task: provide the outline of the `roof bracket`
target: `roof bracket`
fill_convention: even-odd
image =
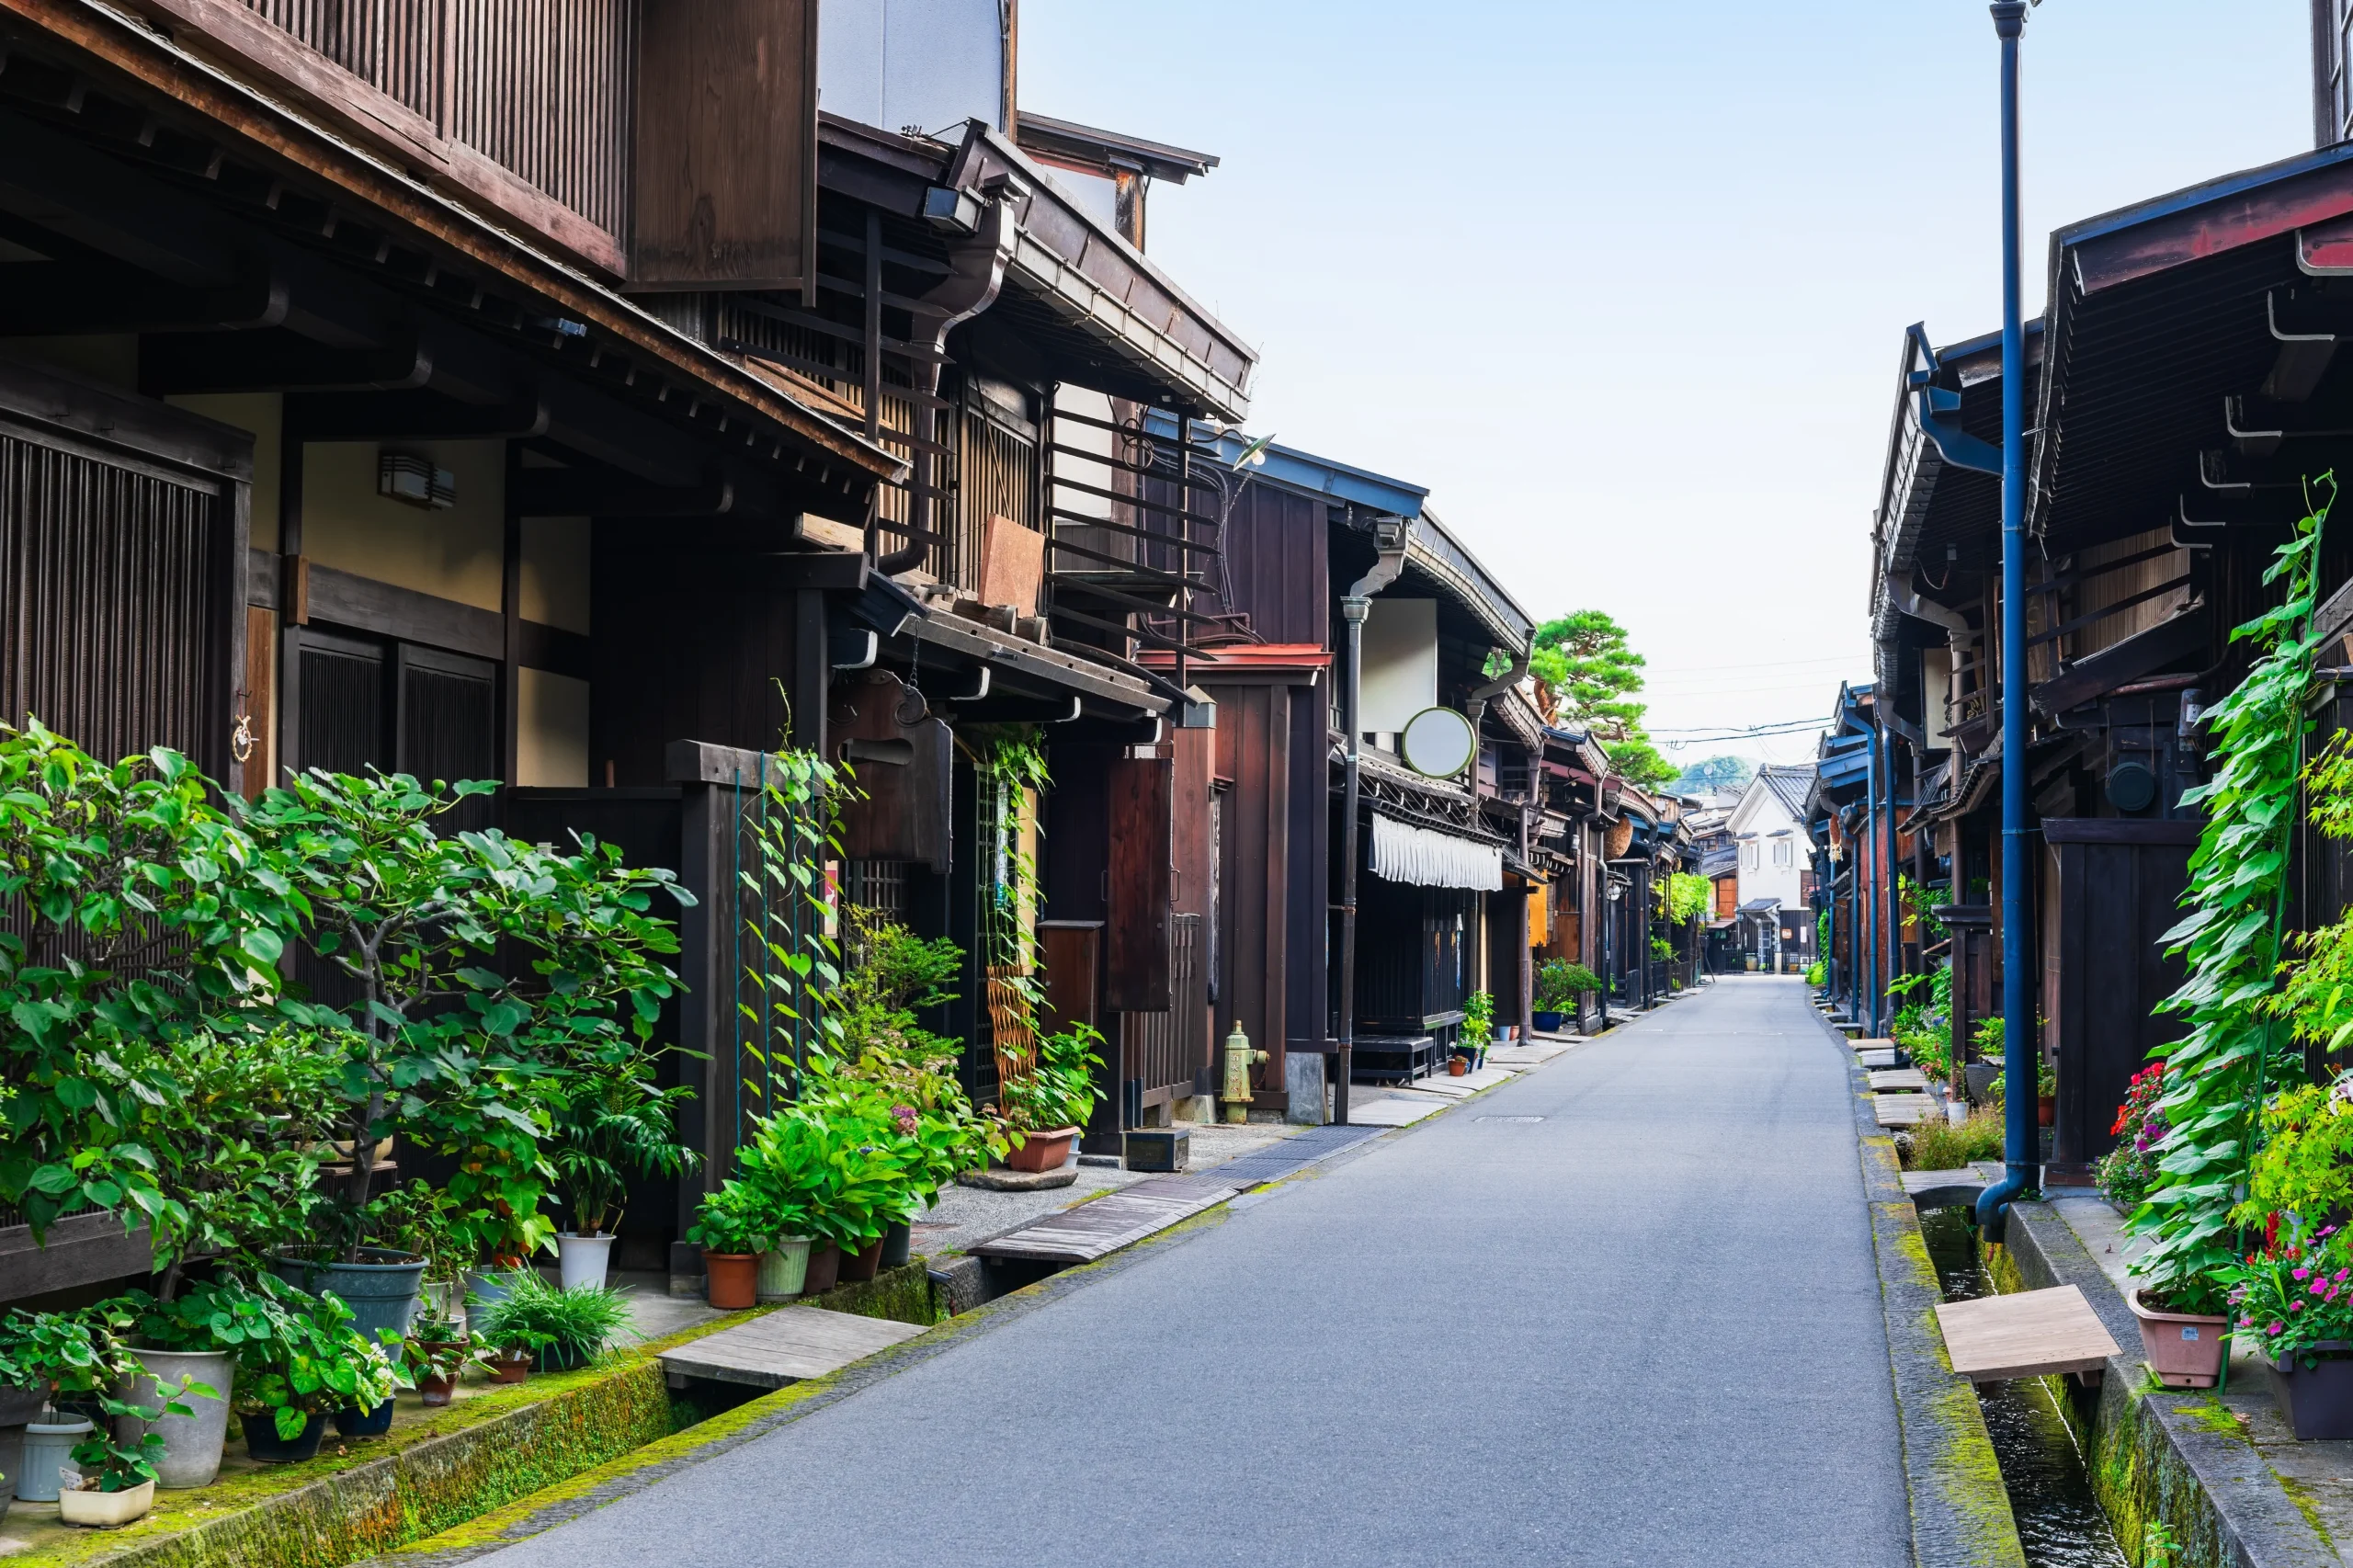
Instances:
[[[1942,368],[1927,336],[1924,324],[1916,323],[1906,330],[1923,361],[1923,368],[1910,371],[1907,380],[1913,393],[1915,416],[1924,435],[1936,446],[1945,461],[1960,468],[1999,475],[2003,471],[2001,448],[1964,432],[1958,422],[1961,393],[1934,385]]]

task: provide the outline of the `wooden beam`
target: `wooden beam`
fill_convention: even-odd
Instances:
[[[49,1227],[40,1244],[35,1243],[29,1226],[0,1227],[0,1301],[19,1300],[53,1291],[152,1273],[153,1263],[151,1231],[143,1227],[127,1233],[119,1218],[110,1213],[80,1214],[59,1220]]]

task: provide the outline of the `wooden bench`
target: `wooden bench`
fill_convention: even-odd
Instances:
[[[1358,1035],[1353,1042],[1352,1081],[1408,1083],[1433,1074],[1438,1047],[1435,1035]]]

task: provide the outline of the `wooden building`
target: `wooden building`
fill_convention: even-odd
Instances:
[[[1999,346],[1991,336],[1937,350],[1917,328],[1905,336],[1874,544],[1874,684],[1847,697],[1823,763],[1851,801],[1859,775],[1883,813],[1858,843],[1852,805],[1840,818],[1841,954],[1865,1012],[1887,977],[1949,955],[1956,965],[1956,1035],[1995,1005],[2000,945],[1999,782],[2004,767],[2028,767],[2034,883],[2027,892],[2039,1050],[2058,1074],[2048,1182],[2082,1182],[2106,1149],[2127,1079],[2180,1028],[2154,1007],[2181,979],[2156,938],[2174,923],[2200,822],[2180,799],[2209,766],[2200,713],[2244,675],[2247,654],[2229,633],[2275,601],[2261,576],[2305,505],[2305,479],[2344,465],[2353,382],[2336,348],[2353,330],[2353,301],[2337,297],[2353,256],[2353,144],[2202,184],[2057,232],[2051,240],[2051,305],[2029,334],[2032,560],[2029,571],[2029,755],[1999,755],[1998,482],[1979,469],[1998,443]],[[2335,916],[2334,852],[2304,846],[2298,922]],[[1912,923],[1887,886],[1898,876],[1952,899],[1935,929]],[[1875,929],[1881,959],[1874,975],[1851,965],[1855,888],[1876,891],[1880,921],[1863,928],[1865,971]],[[2353,576],[2353,541],[2334,529],[2321,561],[2325,594]],[[2338,592],[2321,619],[2353,624],[2353,595]],[[2324,731],[2337,723],[2333,684],[2313,695]]]
[[[172,744],[235,790],[308,766],[504,780],[481,818],[537,839],[591,830],[689,886],[674,1067],[702,1089],[684,1131],[723,1174],[752,1055],[786,1061],[801,1040],[745,1039],[736,932],[809,917],[739,899],[733,872],[772,750],[790,743],[853,762],[872,795],[837,885],[970,949],[1009,838],[1035,829],[1036,804],[990,799],[968,759],[979,725],[1042,725],[1055,777],[1054,912],[1096,921],[1072,1009],[1104,1018],[1170,1017],[1180,932],[1206,881],[1176,874],[1173,844],[1208,744],[1178,682],[1139,664],[1142,644],[1187,652],[1198,640],[1185,603],[1219,556],[1199,443],[1146,438],[1146,419],[1240,418],[1254,356],[985,117],[917,138],[817,114],[816,6],[784,0],[656,6],[621,0],[475,17],[392,3],[373,30],[344,27],[340,9],[142,0],[128,7],[0,18],[1,436],[13,476],[0,517],[0,715],[39,718],[104,756]],[[697,1187],[633,1203],[623,1263],[695,1267],[677,1238]],[[974,1091],[994,1089],[989,977],[977,968],[943,1027],[967,1041]],[[460,22],[494,34],[489,47],[456,47]]]

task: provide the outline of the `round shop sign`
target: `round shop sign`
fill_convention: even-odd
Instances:
[[[1400,733],[1399,748],[1405,764],[1416,772],[1431,778],[1453,778],[1469,768],[1476,754],[1476,736],[1469,720],[1458,710],[1435,706],[1416,713]]]

